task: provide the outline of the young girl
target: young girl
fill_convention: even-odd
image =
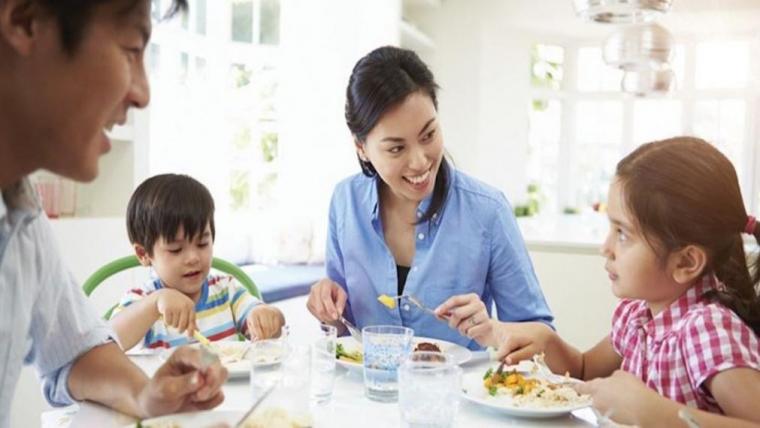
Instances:
[[[608,207],[610,231],[602,249],[614,294],[621,298],[613,316],[611,334],[586,353],[576,350],[548,329],[527,330],[506,337],[499,352],[511,364],[542,350],[546,352],[547,362],[554,371],[586,380],[610,376],[617,368],[634,375],[639,381],[618,372],[608,380],[590,383],[579,389],[592,394],[596,406],[618,422],[646,425],[652,416],[665,426],[679,425],[677,402],[690,407],[752,421],[760,421],[756,400],[760,393],[760,348],[757,335],[760,328],[760,306],[755,288],[760,279],[757,259],[751,272],[748,268],[741,233],[751,234],[760,242],[760,230],[755,219],[746,213],[735,171],[729,160],[711,145],[700,139],[681,137],[643,145],[621,161],[609,190]],[[691,409],[692,416],[704,425],[710,424],[715,416]],[[662,396],[662,403],[655,405],[648,390],[635,385],[642,382]],[[631,411],[631,403],[649,402],[638,411]]]

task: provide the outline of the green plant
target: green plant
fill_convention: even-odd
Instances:
[[[266,132],[261,137],[260,144],[263,158],[265,162],[271,162],[277,157],[278,153],[278,134],[273,132]]]

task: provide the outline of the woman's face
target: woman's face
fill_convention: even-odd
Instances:
[[[420,202],[432,193],[435,181],[443,156],[443,141],[435,107],[430,97],[422,92],[413,92],[401,103],[385,112],[368,135],[364,143],[359,142],[355,145],[360,158],[371,163],[393,196],[407,201]]]

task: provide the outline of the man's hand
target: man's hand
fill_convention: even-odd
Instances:
[[[221,364],[218,359],[206,367],[202,351],[191,347],[182,347],[177,349],[148,382],[140,393],[138,403],[146,416],[153,416],[186,411],[210,409],[220,404],[225,399],[221,388],[228,376],[227,371]]]

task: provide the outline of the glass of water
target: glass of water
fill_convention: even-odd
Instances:
[[[454,363],[450,355],[434,352],[414,352],[403,361],[399,369],[399,405],[402,427],[409,428],[448,428],[453,426],[459,405],[459,398],[461,393],[462,369]]]
[[[318,404],[327,404],[331,400],[334,385],[336,366],[336,352],[337,328],[333,326],[325,324],[321,324],[317,338],[311,345],[311,399]]]
[[[395,402],[398,398],[398,366],[411,351],[412,347],[413,330],[409,328],[400,326],[369,326],[362,329],[364,359],[363,359],[365,395],[372,400],[383,402]]]
[[[288,343],[285,339],[269,339],[254,341],[251,345],[248,355],[251,363],[250,376],[250,383],[252,400],[256,400],[270,385],[278,383],[282,377],[282,363],[287,359],[290,352],[290,347]]]

